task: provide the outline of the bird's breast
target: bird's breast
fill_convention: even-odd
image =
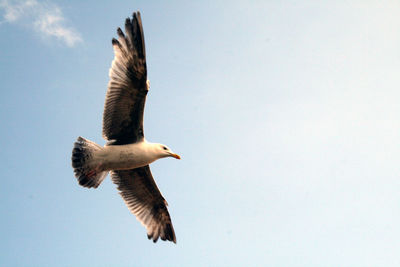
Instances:
[[[145,166],[149,164],[155,160],[151,156],[145,148],[144,146],[140,144],[119,145],[115,146],[106,146],[99,155],[100,161],[101,161],[102,169],[109,170],[124,170],[137,168]]]

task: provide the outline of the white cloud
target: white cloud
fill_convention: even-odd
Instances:
[[[5,22],[18,24],[33,28],[36,31],[45,37],[55,37],[60,40],[61,40],[71,47],[82,41],[80,34],[73,29],[64,25],[64,18],[60,8],[53,4],[41,2],[34,0],[0,0],[0,10],[3,10],[3,19]]]

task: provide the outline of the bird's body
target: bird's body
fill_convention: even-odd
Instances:
[[[104,146],[104,148],[97,151],[93,154],[92,162],[94,167],[99,169],[99,171],[126,170],[143,167],[163,157],[167,157],[167,155],[161,154],[158,149],[161,144],[151,143],[147,142],[145,139],[141,141],[136,143],[124,145],[108,145]],[[174,157],[179,157],[176,155],[174,154]]]
[[[147,229],[148,238],[155,242],[159,239],[176,242],[175,234],[167,207],[167,203],[159,191],[150,171],[149,164],[160,158],[168,157],[181,158],[167,147],[161,144],[147,142],[144,137],[143,124],[144,107],[149,87],[147,76],[146,58],[143,31],[140,13],[135,12],[132,19],[125,19],[125,34],[118,28],[118,40],[112,40],[115,56],[109,73],[110,79],[107,92],[103,117],[103,137],[109,142],[103,147],[83,137],[78,137],[72,152],[72,165],[77,179],[80,185],[90,188],[97,188],[110,171],[112,181],[116,184],[124,201],[130,210]]]
[[[126,145],[106,146],[103,151],[99,155],[100,160],[103,161],[104,167],[107,170],[125,170],[137,168],[145,166],[153,162],[161,157],[157,152],[152,144],[145,141],[140,142]]]

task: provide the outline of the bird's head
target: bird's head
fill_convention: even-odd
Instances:
[[[162,144],[158,144],[158,149],[161,156],[162,157],[173,157],[177,159],[181,159],[181,157],[177,154],[176,154],[173,152],[166,146]]]

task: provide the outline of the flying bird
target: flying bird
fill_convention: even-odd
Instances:
[[[171,151],[167,146],[157,143],[150,143],[144,138],[143,123],[144,108],[147,94],[150,86],[147,76],[145,45],[141,17],[139,12],[134,12],[132,18],[127,18],[125,22],[125,35],[120,28],[117,29],[118,39],[113,38],[112,43],[115,56],[109,72],[110,78],[106,95],[103,116],[103,138],[108,141],[104,147],[82,137],[78,137],[74,145],[72,153],[72,166],[76,177],[80,185],[89,188],[97,188],[105,178],[110,171],[111,180],[116,184],[120,194],[129,209],[146,228],[148,238],[156,242],[159,238],[176,243],[176,238],[166,202],[159,190],[150,171],[149,164],[161,158],[170,157],[180,159],[180,156]]]

